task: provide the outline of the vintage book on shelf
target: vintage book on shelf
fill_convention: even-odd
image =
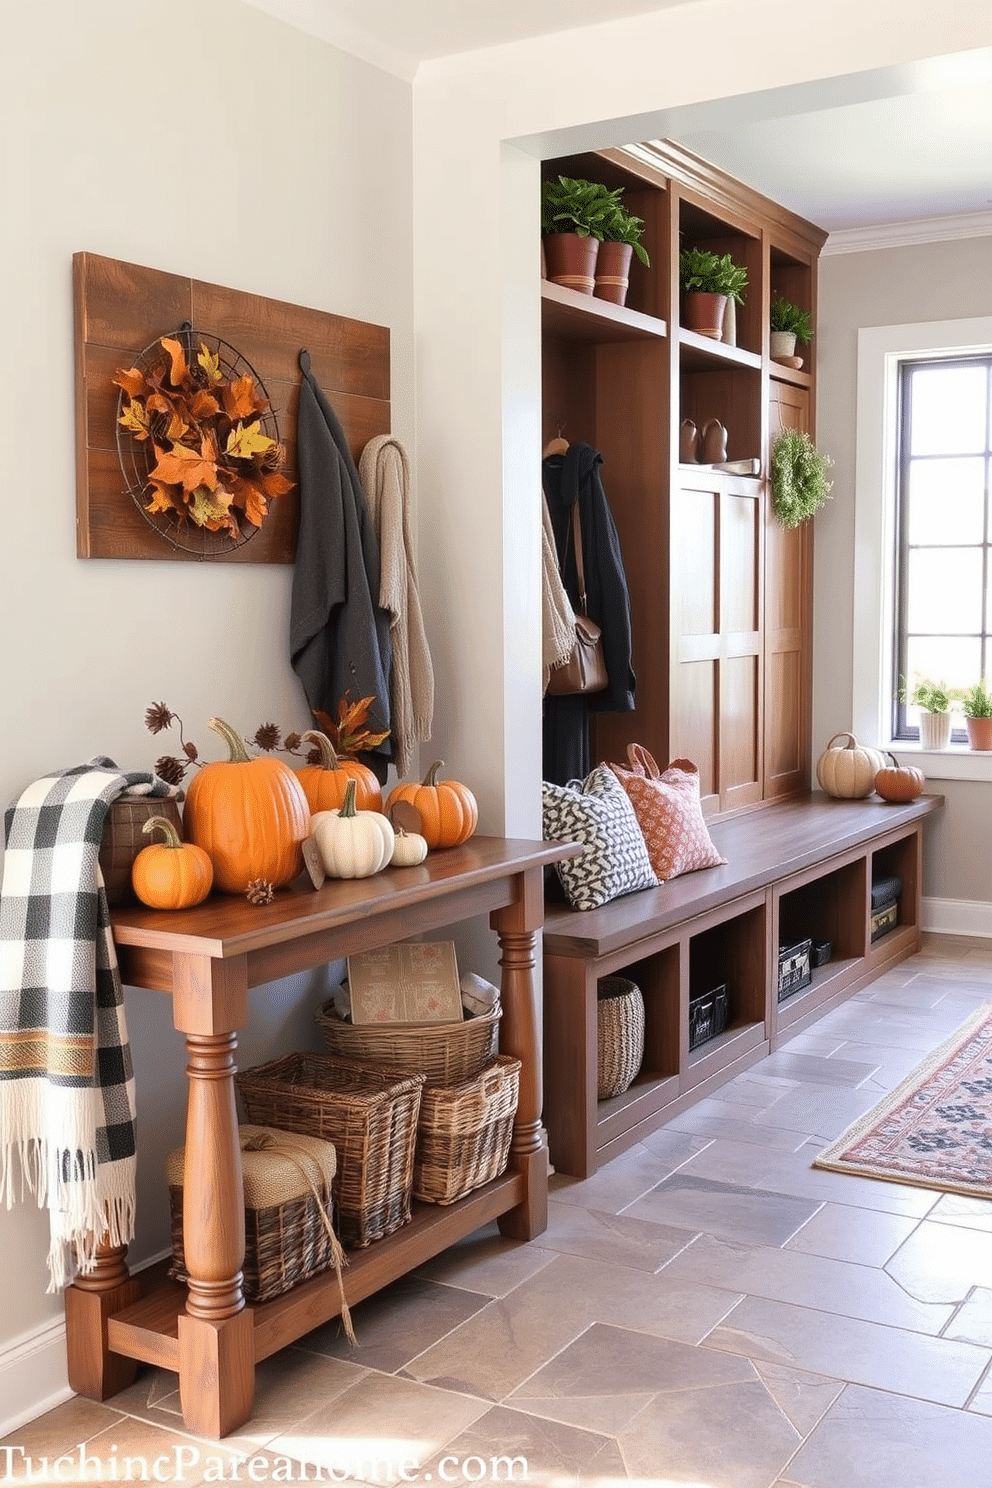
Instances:
[[[353,1024],[451,1022],[460,1021],[463,1012],[454,944],[448,941],[393,944],[348,956],[348,971]]]

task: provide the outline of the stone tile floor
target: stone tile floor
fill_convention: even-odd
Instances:
[[[185,1433],[173,1375],[153,1369],[104,1406],[75,1398],[0,1442],[0,1482],[138,1481],[180,1482],[531,1483],[546,1488],[630,1483],[691,1488],[958,1488],[992,1481],[992,1202],[814,1170],[813,1157],[992,995],[992,943],[929,936],[923,950],[585,1182],[553,1176],[548,1231],[528,1246],[503,1242],[493,1226],[356,1309],[357,1351],[329,1323],[258,1368],[256,1415],[241,1432],[218,1445]]]

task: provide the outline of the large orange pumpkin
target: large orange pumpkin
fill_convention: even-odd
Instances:
[[[430,768],[422,783],[400,784],[393,789],[388,798],[387,807],[401,800],[409,802],[419,814],[421,821],[420,835],[424,837],[430,849],[456,846],[467,840],[475,830],[478,823],[478,807],[473,793],[466,785],[454,780],[438,781],[438,773],[443,767],[443,761],[437,761]]]
[[[229,749],[229,760],[207,763],[197,772],[187,790],[183,819],[187,838],[205,850],[213,863],[215,887],[227,893],[243,893],[252,879],[265,879],[278,888],[294,880],[303,869],[302,846],[310,831],[310,811],[303,787],[291,767],[272,757],[250,757],[241,736],[222,719],[209,719],[209,726],[225,740]]]
[[[301,735],[302,742],[314,742],[322,755],[320,763],[299,768],[296,773],[304,789],[312,813],[340,808],[343,803],[349,779],[355,780],[355,809],[382,812],[383,800],[379,780],[370,768],[354,757],[336,754],[328,735],[311,729]]]

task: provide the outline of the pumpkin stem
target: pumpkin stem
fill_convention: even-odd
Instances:
[[[220,736],[229,747],[229,763],[250,763],[251,759],[243,739],[234,728],[223,720],[218,718],[210,718],[207,725]]]
[[[156,830],[160,831],[164,839],[164,845],[169,848],[178,848],[183,845],[174,825],[170,820],[161,816],[155,816],[148,819],[142,827],[142,834],[149,834]]]
[[[427,773],[422,783],[426,787],[436,787],[438,783],[437,777],[439,772],[444,766],[444,760],[438,760],[433,763]]]
[[[343,800],[338,812],[339,817],[354,817],[358,814],[355,807],[355,791],[356,783],[354,777],[349,777],[347,783]]]
[[[329,738],[325,733],[315,730],[308,730],[301,734],[301,742],[312,742],[316,744],[321,755],[320,768],[333,771],[338,768],[338,757]]]

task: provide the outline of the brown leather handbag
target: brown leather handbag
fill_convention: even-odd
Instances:
[[[579,598],[579,607],[575,616],[576,637],[571,654],[565,663],[551,671],[546,693],[551,696],[599,692],[606,688],[609,680],[603,649],[600,626],[588,616],[581,533],[577,497],[572,504],[572,518],[571,533],[574,539]]]

